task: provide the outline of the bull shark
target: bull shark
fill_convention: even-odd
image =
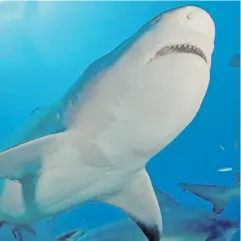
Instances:
[[[207,90],[210,78],[211,59],[214,48],[215,30],[215,25],[209,13],[199,7],[191,6],[187,6],[170,10],[158,15],[147,23],[131,37],[105,56],[92,63],[60,100],[55,103],[35,125],[30,128],[20,142],[0,153],[0,177],[9,179],[15,183],[7,192],[3,191],[0,201],[0,219],[16,224],[28,223],[52,216],[77,207],[88,201],[98,201],[110,204],[123,210],[138,225],[149,241],[159,241],[162,230],[162,221],[159,207],[151,181],[145,167],[149,160],[177,137],[191,122],[199,111]],[[10,204],[6,202],[14,191],[15,197]]]
[[[161,241],[230,241],[233,235],[239,229],[239,222],[230,220],[214,213],[194,208],[182,206],[170,196],[164,192],[156,189],[155,191],[159,204],[162,208],[163,230]],[[146,241],[145,237],[133,222],[129,218],[124,220],[118,221],[83,233],[80,231],[79,235],[70,235],[74,232],[69,232],[69,236],[63,234],[61,241],[138,241]]]
[[[235,185],[231,187],[212,185],[197,184],[179,183],[179,184],[184,191],[187,191],[211,203],[212,205],[212,211],[218,214],[222,213],[226,207],[230,202],[233,198],[240,198],[240,174],[239,172],[236,176],[236,181]]]

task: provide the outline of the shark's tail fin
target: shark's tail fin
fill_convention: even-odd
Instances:
[[[186,191],[190,192],[195,195],[209,202],[213,205],[213,212],[220,214],[226,207],[233,197],[238,196],[240,192],[239,187],[234,187],[232,188],[220,186],[210,185],[191,184],[183,183],[179,183],[179,184],[185,192]]]

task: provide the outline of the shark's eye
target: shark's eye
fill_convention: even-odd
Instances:
[[[154,24],[154,25],[160,21],[162,17],[162,15],[160,15],[156,16],[151,22],[151,26],[152,25]]]
[[[156,22],[160,21],[161,17],[161,15],[160,15],[156,17],[155,20]]]

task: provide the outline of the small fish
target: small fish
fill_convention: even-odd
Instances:
[[[237,54],[233,56],[230,61],[229,64],[231,67],[240,67],[240,54]]]
[[[31,115],[38,113],[39,113],[40,109],[41,108],[36,108],[30,112],[30,116]]]
[[[225,149],[221,144],[220,147],[222,150],[226,150]]]
[[[24,225],[16,225],[18,226],[14,226],[11,228],[13,236],[16,241],[23,241],[23,239],[21,229],[24,229],[32,234],[36,236],[37,234],[34,229],[33,230],[30,226]],[[13,225],[5,221],[0,221],[0,228],[1,228],[5,225]]]
[[[232,171],[232,167],[224,167],[226,168],[221,168],[217,171],[220,172],[225,172]]]
[[[74,230],[69,232],[68,232],[57,238],[56,241],[75,241],[80,240],[78,239],[86,233],[82,230]]]

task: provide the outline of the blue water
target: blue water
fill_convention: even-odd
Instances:
[[[233,185],[235,181],[235,175],[240,169],[240,137],[240,80],[239,69],[229,65],[230,59],[236,54],[240,54],[240,2],[171,2],[6,2],[0,4],[0,134],[0,145],[4,146],[9,135],[29,117],[29,113],[38,107],[49,105],[60,97],[71,86],[90,63],[107,53],[126,39],[153,17],[161,12],[173,8],[186,5],[197,5],[207,10],[213,18],[216,25],[216,38],[211,73],[210,85],[202,107],[192,124],[165,149],[148,163],[147,169],[155,186],[169,193],[182,204],[210,210],[210,204],[188,193],[183,194],[177,182],[188,182],[229,186]],[[61,215],[49,224],[39,224],[38,229],[50,236],[75,227],[92,228],[125,216],[121,211],[102,204],[87,204],[74,211]],[[239,200],[232,201],[223,214],[228,217],[236,219],[239,215]],[[231,172],[217,172],[221,167],[233,167]],[[12,240],[7,231],[1,237],[6,241]]]

